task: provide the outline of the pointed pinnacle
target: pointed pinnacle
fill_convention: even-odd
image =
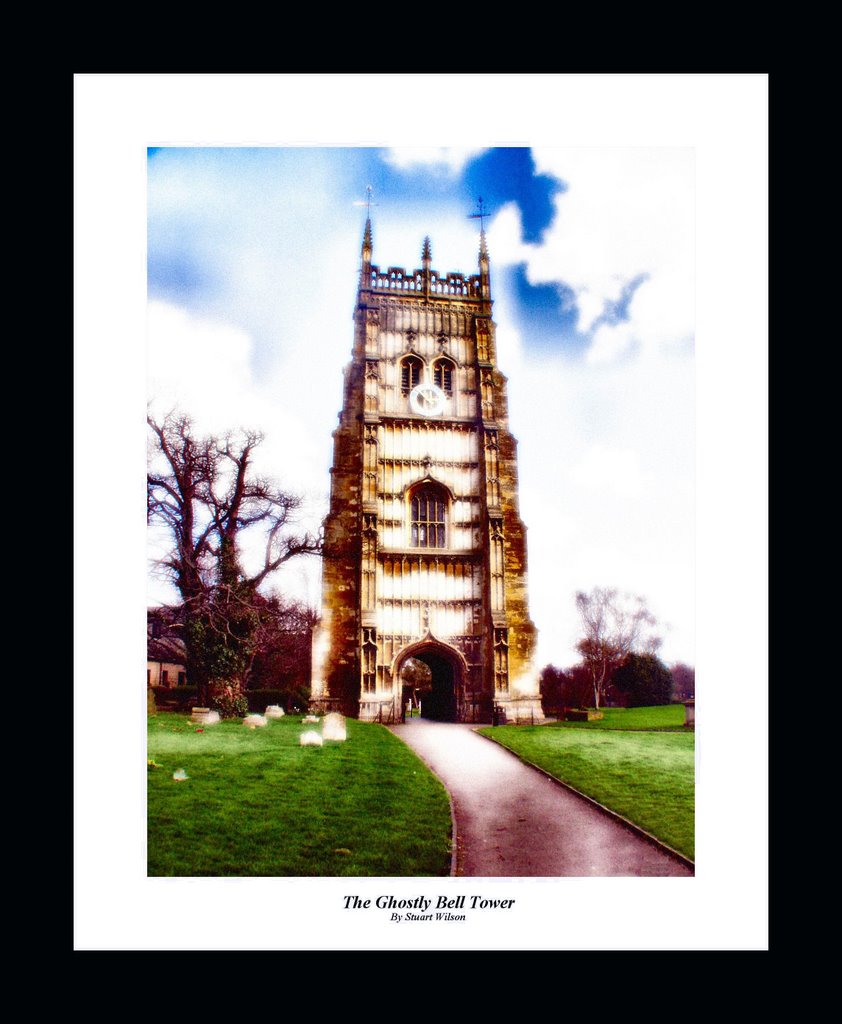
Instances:
[[[479,255],[481,259],[488,259],[489,255],[487,246],[487,242],[485,233],[483,228],[480,235],[480,246]]]
[[[422,260],[426,261],[430,261],[431,257],[431,245],[429,235],[424,240],[422,254]]]
[[[370,218],[367,217],[365,227],[363,243],[363,248],[372,249],[372,230]]]

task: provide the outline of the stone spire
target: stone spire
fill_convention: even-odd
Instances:
[[[422,254],[422,266],[425,271],[429,271],[431,267],[431,244],[429,236],[426,236],[423,243]]]
[[[359,289],[369,289],[371,280],[371,264],[373,248],[371,222],[370,217],[367,217],[365,225],[364,236],[361,251],[361,264],[359,284]]]
[[[484,300],[490,300],[490,287],[489,256],[484,228],[480,235],[479,264],[481,293]]]
[[[480,244],[479,257],[481,266],[482,266],[483,259],[487,265],[489,257],[486,236],[483,228],[480,235]]]
[[[372,229],[370,217],[367,217],[365,225],[364,236],[362,246],[362,259],[364,265],[370,267],[373,248],[372,235]]]
[[[366,190],[367,197],[364,203],[355,203],[355,205],[366,205],[367,209],[367,213],[362,248],[362,259],[364,271],[370,268],[373,247],[370,214],[373,190],[370,184]]]

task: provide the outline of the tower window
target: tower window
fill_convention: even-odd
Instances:
[[[411,500],[411,543],[413,547],[442,548],[446,547],[445,525],[446,503],[443,495],[438,489],[431,487],[423,487],[414,493]]]
[[[401,391],[404,396],[408,395],[416,385],[418,385],[421,379],[423,365],[420,359],[410,355],[401,362]]]
[[[433,371],[434,382],[448,397],[452,397],[453,369],[453,364],[450,360],[444,359],[440,359],[434,364]]]

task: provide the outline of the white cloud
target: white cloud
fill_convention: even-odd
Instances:
[[[505,227],[494,222],[495,235],[505,243],[500,250],[508,262],[527,261],[527,279],[533,284],[564,282],[574,290],[579,311],[579,331],[597,330],[595,358],[603,361],[622,357],[634,339],[647,351],[685,342],[694,334],[694,151],[681,148],[561,149],[538,147],[533,151],[537,170],[565,181],[568,190],[555,195],[556,219],[540,245],[521,245],[512,238],[512,212],[505,211]],[[596,323],[608,302],[617,302],[628,284],[642,274],[647,275],[634,294],[629,305],[629,319],[614,325]]]
[[[603,500],[629,499],[638,497],[643,492],[643,484],[639,454],[632,449],[617,447],[608,448],[600,444],[591,444],[583,448],[570,470],[570,481],[579,489],[587,489],[595,493]]]
[[[405,170],[419,166],[439,167],[453,174],[460,172],[467,162],[483,151],[484,147],[479,146],[469,147],[406,147],[387,149],[385,155],[387,162],[398,169]]]
[[[671,623],[662,654],[665,660],[694,660],[694,375],[692,359],[666,354],[614,364],[576,363],[559,357],[527,358],[509,375],[510,425],[519,442],[521,514],[528,529],[530,608],[539,631],[538,664],[572,665],[578,659],[574,647],[578,626],[573,593],[600,585],[643,594],[662,623]]]
[[[151,301],[148,308],[147,325],[148,393],[156,412],[162,413],[176,406],[188,412],[209,431],[223,430],[230,425],[229,415],[232,396],[248,394],[252,386],[250,362],[253,346],[252,341],[242,329],[208,319],[194,316],[184,309],[164,302]]]
[[[637,336],[633,327],[626,323],[615,325],[604,323],[598,326],[594,332],[586,356],[587,361],[594,364],[615,362],[632,350]]]
[[[500,208],[491,221],[487,231],[489,249],[493,265],[513,265],[530,260],[537,247],[528,245],[522,241],[522,221],[518,204],[511,202]]]

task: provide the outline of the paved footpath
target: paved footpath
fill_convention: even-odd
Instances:
[[[584,876],[692,876],[692,869],[577,795],[522,762],[511,752],[474,732],[470,725],[442,723],[416,719],[390,730],[410,746],[438,776],[451,794],[456,821],[457,841],[456,875],[469,877]]]

